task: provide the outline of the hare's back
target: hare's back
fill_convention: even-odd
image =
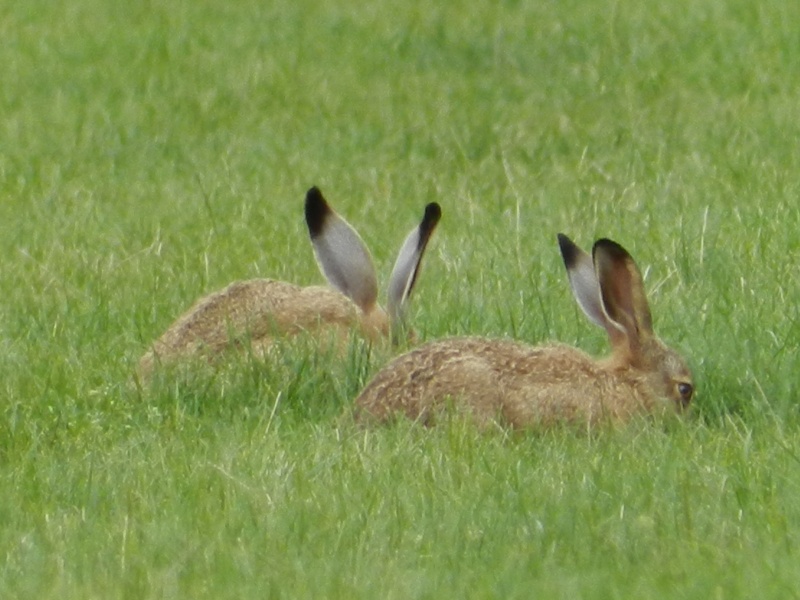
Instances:
[[[394,359],[375,376],[356,399],[356,413],[359,419],[386,420],[397,414],[403,414],[410,418],[428,422],[438,410],[450,403],[459,410],[463,408],[472,413],[496,413],[501,407],[508,378],[523,376],[541,350],[510,341],[472,337],[439,340],[419,347]]]
[[[298,334],[303,331],[315,331],[322,325],[348,327],[358,320],[358,310],[353,303],[336,291],[325,287],[302,287],[289,283],[267,279],[256,279],[236,282],[219,291],[202,298],[172,324],[141,360],[140,369],[148,370],[155,356],[164,361],[200,353],[212,355],[232,345],[249,342],[265,348],[273,337]]]
[[[531,346],[507,340],[476,338],[456,338],[430,343],[396,358],[377,374],[356,400],[356,414],[359,419],[384,421],[399,413],[428,424],[442,408],[467,412],[481,425],[498,418],[515,426],[524,426],[562,419],[571,420],[581,412],[581,393],[575,394],[576,386],[585,389],[594,386],[600,371],[593,361],[579,350],[561,345]]]

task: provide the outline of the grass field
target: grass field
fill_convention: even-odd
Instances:
[[[403,3],[169,1],[138,6],[95,0],[25,0],[0,9],[0,598],[797,598],[800,594],[800,413],[797,395],[800,279],[800,4],[783,0],[675,0]],[[287,348],[272,365],[242,358],[211,374],[161,379],[144,389],[134,383],[135,364],[149,343],[198,297],[239,278],[272,277],[307,284],[321,282],[302,219],[303,195],[315,183],[362,234],[384,282],[400,243],[429,200],[441,203],[444,215],[426,259],[411,313],[422,340],[463,333],[509,336],[532,343],[555,338],[601,355],[605,336],[586,321],[571,299],[554,236],[561,230],[586,247],[603,235],[625,244],[644,270],[658,333],[685,353],[695,372],[698,394],[689,418],[665,428],[646,422],[588,437],[567,431],[481,433],[458,421],[429,431],[404,423],[360,430],[346,418],[353,397],[388,356],[355,342],[345,357],[314,353],[304,344]]]

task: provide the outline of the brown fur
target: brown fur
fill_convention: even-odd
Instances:
[[[384,421],[398,414],[429,424],[435,421],[435,415],[449,406],[469,413],[481,427],[497,419],[514,427],[547,427],[559,423],[593,426],[602,422],[622,423],[636,415],[675,412],[689,403],[693,393],[692,376],[683,359],[655,336],[641,275],[631,256],[618,243],[605,239],[596,241],[591,257],[560,233],[559,244],[575,298],[591,321],[606,330],[613,351],[608,358],[596,360],[577,349],[562,345],[533,347],[512,341],[480,338],[458,338],[434,342],[398,357],[377,374],[355,401],[357,418]]]
[[[441,209],[435,201],[427,205],[421,222],[407,237],[401,248],[389,279],[388,312],[377,304],[377,279],[368,250],[356,231],[330,207],[318,187],[312,187],[306,194],[305,211],[307,227],[318,263],[332,287],[302,287],[285,282],[263,279],[235,282],[222,290],[202,298],[172,324],[141,358],[138,367],[140,379],[148,380],[156,365],[178,363],[195,357],[210,360],[229,348],[241,347],[263,357],[277,337],[290,337],[303,332],[312,334],[322,345],[332,341],[342,347],[352,331],[370,340],[397,338],[407,331],[404,319],[404,307],[416,280],[425,248],[441,216]]]
[[[389,320],[383,309],[376,304],[366,315],[350,300],[337,291],[325,286],[302,287],[289,283],[267,279],[255,279],[233,283],[222,290],[201,298],[187,311],[157,340],[139,361],[139,376],[145,378],[150,376],[156,364],[176,362],[196,356],[211,358],[230,347],[246,344],[257,354],[261,354],[269,348],[277,337],[306,332],[318,333],[324,329],[334,331],[337,337],[346,338],[350,331],[357,330],[370,339],[388,336]]]
[[[677,382],[691,378],[688,369],[678,355],[655,339],[644,355],[641,366],[635,367],[612,358],[596,361],[578,349],[563,345],[534,347],[507,340],[479,338],[455,338],[435,342],[413,350],[393,360],[370,383],[355,401],[358,419],[385,421],[399,414],[431,425],[435,420],[435,416],[451,404],[458,410],[466,409],[481,427],[497,420],[518,428],[569,423],[594,425],[604,420],[623,422],[635,415],[671,411],[683,405],[675,387]]]

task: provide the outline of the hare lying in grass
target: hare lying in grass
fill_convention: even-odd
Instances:
[[[421,260],[428,242],[441,216],[441,209],[437,203],[428,204],[421,222],[407,237],[400,250],[389,281],[387,311],[377,303],[377,278],[368,250],[356,231],[329,206],[318,188],[313,187],[306,193],[305,216],[315,255],[323,273],[334,289],[322,286],[303,287],[280,281],[261,279],[234,282],[222,290],[201,298],[184,314],[177,319],[139,360],[139,375],[146,379],[158,363],[174,363],[197,356],[212,358],[228,348],[243,345],[260,354],[270,347],[276,337],[290,336],[302,332],[309,332],[322,336],[325,330],[334,330],[339,337],[348,335],[351,330],[357,330],[367,338],[375,339],[404,331],[405,307],[417,278]]]
[[[558,239],[574,296],[591,321],[606,330],[611,346],[611,356],[596,360],[577,349],[564,345],[530,346],[512,341],[477,338],[458,338],[436,341],[397,357],[377,374],[355,401],[357,419],[385,421],[398,413],[430,425],[436,413],[448,407],[469,413],[480,426],[497,419],[514,427],[546,427],[560,422],[591,426],[604,421],[620,423],[638,414],[654,414],[680,410],[689,404],[694,391],[691,374],[684,360],[655,336],[641,275],[632,258],[625,249],[613,241],[602,239],[595,243],[592,258],[561,233]]]

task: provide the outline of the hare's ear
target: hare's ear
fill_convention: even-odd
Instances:
[[[441,217],[441,207],[435,202],[427,205],[421,222],[406,238],[400,250],[392,271],[388,286],[388,294],[387,307],[392,321],[399,324],[403,321],[405,306],[416,282],[422,258],[428,242],[434,231]]]
[[[600,239],[595,244],[593,250],[594,264],[600,286],[603,305],[607,316],[625,331],[628,345],[634,352],[641,346],[641,342],[653,336],[652,319],[641,274],[632,257],[622,246],[608,239]]]
[[[305,216],[316,259],[322,272],[330,284],[350,299],[365,312],[370,312],[377,302],[377,281],[372,261],[365,245],[356,231],[330,207],[317,187],[312,187],[307,193],[305,203]]]
[[[609,325],[608,318],[603,307],[600,286],[595,269],[592,257],[575,244],[570,238],[563,234],[559,233],[558,240],[561,253],[567,271],[572,292],[578,304],[589,319],[595,324],[606,329]]]

